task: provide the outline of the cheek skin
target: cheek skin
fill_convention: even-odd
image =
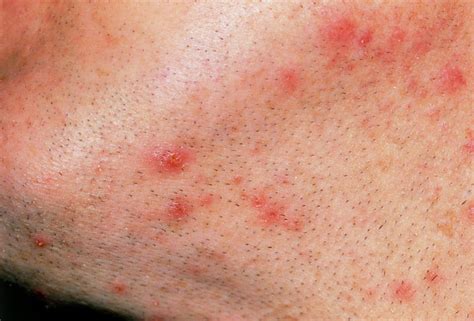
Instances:
[[[68,286],[70,279],[84,287],[77,293],[90,293],[117,309],[150,320],[186,320],[255,321],[332,319],[341,317],[351,319],[415,318],[424,310],[449,318],[472,311],[472,305],[449,301],[460,293],[474,294],[469,267],[474,221],[472,194],[469,189],[472,179],[472,57],[469,52],[469,12],[464,6],[442,2],[431,4],[373,5],[330,3],[323,5],[304,4],[292,8],[293,16],[269,6],[261,10],[273,15],[247,16],[253,10],[230,10],[240,23],[233,25],[225,10],[202,16],[199,5],[188,14],[196,19],[191,28],[181,22],[171,44],[154,40],[147,28],[133,28],[118,14],[118,24],[108,30],[99,13],[76,21],[94,21],[94,28],[74,28],[73,37],[81,47],[86,38],[93,48],[90,55],[80,54],[74,61],[101,61],[100,70],[89,67],[93,76],[84,76],[82,68],[72,75],[68,69],[49,74],[43,69],[26,77],[24,93],[16,96],[0,92],[0,99],[9,117],[0,116],[0,153],[0,183],[12,193],[0,200],[18,211],[18,216],[1,214],[13,229],[5,243],[13,244],[18,230],[30,236],[25,244],[32,251],[24,261],[62,277],[42,284],[46,291]],[[47,76],[56,79],[64,113],[58,114],[52,106],[56,103],[35,84]],[[146,67],[114,83],[106,73],[133,65]],[[1,86],[13,92],[14,80]],[[45,124],[54,120],[56,128],[45,128]],[[146,35],[143,45],[135,35]],[[206,30],[208,16],[213,30]]]
[[[307,117],[323,114],[322,108],[309,110],[301,101],[317,100],[322,105],[331,103],[331,97],[339,94],[338,85],[345,89],[346,99],[354,105],[371,105],[372,120],[377,124],[386,122],[388,131],[394,118],[406,120],[420,118],[425,111],[413,110],[396,101],[394,106],[385,108],[372,105],[372,99],[377,96],[373,91],[393,91],[423,108],[426,97],[461,99],[466,95],[471,85],[472,64],[468,53],[461,50],[448,50],[439,55],[439,47],[450,41],[453,34],[460,35],[464,27],[463,23],[448,25],[448,20],[465,21],[462,11],[448,11],[445,17],[417,18],[396,8],[391,11],[347,10],[336,8],[327,8],[317,13],[318,17],[304,26],[309,32],[310,43],[297,42],[281,51],[282,57],[291,56],[286,62],[284,57],[280,66],[262,63],[248,68],[243,67],[242,77],[237,84],[225,84],[230,87],[249,89],[235,96],[229,95],[229,100],[235,99],[236,103],[219,100],[214,103],[221,105],[220,111],[224,115],[216,125],[229,143],[236,142],[244,138],[246,128],[231,119],[244,115],[249,117],[244,121],[247,128],[257,129],[257,133],[270,132],[270,124],[294,125],[293,121],[298,115],[294,110],[308,112]],[[347,233],[365,233],[365,231],[346,227],[347,219],[341,214],[313,207],[317,204],[307,204],[307,200],[299,198],[300,187],[289,179],[284,179],[272,168],[265,172],[272,177],[267,180],[256,180],[250,175],[251,170],[267,166],[266,160],[271,159],[273,145],[267,137],[258,134],[251,138],[258,142],[255,147],[241,148],[242,159],[254,164],[230,180],[234,186],[233,190],[240,194],[239,209],[244,209],[248,216],[226,217],[227,223],[244,219],[245,229],[265,230],[274,236],[281,232],[290,239],[304,239],[308,229],[325,230],[314,226],[315,222],[320,222],[328,229],[344,228]],[[412,306],[422,301],[425,282],[437,296],[453,280],[440,276],[440,272],[431,268],[425,274],[421,273],[407,279],[395,274],[399,278],[392,282],[388,276],[380,277],[375,286],[354,281],[364,294],[350,294],[376,298],[366,302],[384,301],[394,306]],[[466,229],[464,221],[457,218],[446,222],[441,219],[435,224],[444,236],[449,229],[448,237],[462,239],[462,231]],[[383,227],[382,219],[374,217],[354,216],[350,211],[346,214],[351,221],[362,222],[370,230]],[[334,145],[329,148],[323,146],[328,158],[347,147]],[[386,132],[371,132],[363,127],[361,133],[379,140]],[[210,157],[205,150],[196,150],[197,168],[199,161]],[[341,113],[350,112],[350,107],[343,101],[333,106],[341,108]],[[302,159],[310,158],[310,151],[292,151]],[[194,101],[211,104],[215,102],[198,95],[193,97]],[[286,168],[293,175],[310,176],[306,170],[303,175],[291,166]],[[438,113],[436,122],[447,121],[451,115]],[[456,145],[463,146],[457,137],[449,144],[457,151]],[[328,232],[339,241],[344,242],[343,234]],[[310,137],[315,146],[321,146],[319,137]],[[319,245],[328,241],[323,237],[315,237]],[[197,134],[203,140],[209,139],[207,135]],[[326,185],[318,181],[312,188]],[[391,213],[383,211],[380,217],[386,217]],[[408,261],[402,268],[412,269]],[[192,188],[205,188],[199,185]],[[346,250],[350,248],[347,240]],[[211,153],[221,153],[215,150]]]

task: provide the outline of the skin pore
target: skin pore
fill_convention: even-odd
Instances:
[[[3,276],[21,282],[49,297],[98,305],[140,320],[212,321],[417,320],[474,320],[474,186],[473,33],[473,5],[468,1],[429,1],[215,2],[102,3],[6,1],[0,4],[0,268]]]

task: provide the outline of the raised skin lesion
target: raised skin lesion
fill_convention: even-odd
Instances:
[[[38,70],[21,83],[22,88],[0,94],[1,102],[15,112],[16,124],[0,114],[0,125],[7,142],[0,147],[3,154],[0,181],[7,193],[0,193],[0,205],[17,213],[6,218],[11,229],[5,241],[10,257],[20,274],[38,266],[32,282],[53,293],[59,289],[74,296],[89,292],[91,301],[97,300],[125,313],[180,320],[299,320],[392,317],[466,316],[472,308],[457,293],[472,293],[469,250],[472,243],[472,156],[469,132],[472,121],[472,50],[470,42],[472,10],[467,2],[441,2],[431,3],[348,3],[281,5],[273,3],[222,8],[206,4],[193,5],[166,42],[153,41],[153,26],[132,26],[130,10],[118,11],[110,22],[106,13],[83,11],[71,36],[82,45],[85,37],[89,46],[69,50],[88,50],[90,56],[72,55],[77,63],[96,59],[98,66],[68,66],[47,75]],[[114,80],[96,70],[127,69],[126,77]],[[37,84],[45,76],[58,80],[52,93]],[[75,280],[81,287],[69,287],[69,280]]]

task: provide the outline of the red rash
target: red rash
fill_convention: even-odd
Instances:
[[[372,29],[368,29],[363,31],[359,31],[358,27],[354,21],[350,18],[341,18],[337,20],[328,24],[323,32],[324,37],[331,45],[339,47],[343,47],[347,48],[352,46],[357,45],[361,47],[365,47],[372,42],[374,34]]]
[[[470,138],[466,144],[464,145],[463,146],[464,150],[468,153],[470,154],[474,154],[474,138]]]
[[[416,63],[430,53],[438,42],[452,40],[453,34],[444,29],[445,20],[437,23],[420,21],[415,29],[404,29],[404,21],[398,16],[383,16],[371,15],[367,12],[357,12],[356,8],[349,14],[342,13],[338,15],[328,9],[325,13],[315,36],[315,47],[323,51],[322,59],[327,58],[327,67],[342,69],[344,73],[355,77],[359,76],[358,71],[363,69],[376,70],[381,74],[387,73],[383,81],[396,83],[401,80],[392,78],[392,74],[386,72],[396,67],[405,72],[402,86],[410,95],[419,98],[423,98],[430,94],[446,94],[451,95],[456,94],[467,87],[469,66],[461,64],[466,60],[464,52],[452,53],[450,60],[441,61],[438,66],[433,64],[434,69],[424,71],[432,74],[431,79],[423,79]],[[462,32],[454,29],[453,33]]]
[[[474,201],[470,203],[469,203],[466,210],[466,216],[469,222],[472,222],[470,223],[474,224]]]
[[[416,292],[412,285],[407,281],[402,281],[394,283],[393,288],[393,294],[394,298],[403,303],[405,303],[411,301],[414,297]]]
[[[286,69],[281,71],[281,75],[280,75],[283,88],[287,93],[291,93],[295,91],[298,86],[299,82],[299,80],[298,73],[293,69]]]
[[[153,149],[150,154],[149,161],[153,167],[161,173],[177,174],[185,170],[188,165],[192,160],[192,154],[190,150],[183,146],[161,146]]]
[[[358,43],[362,46],[364,47],[371,42],[373,36],[373,32],[371,31],[365,31],[359,38],[359,39]]]
[[[326,31],[328,40],[335,43],[342,44],[346,44],[353,41],[355,34],[356,27],[354,22],[350,19],[346,18],[341,18],[329,24]]]
[[[406,35],[406,34],[403,30],[399,28],[395,28],[392,33],[389,42],[390,46],[393,47],[398,45],[404,42]]]
[[[434,269],[429,269],[425,274],[424,279],[428,284],[433,285],[438,284],[442,279],[439,273],[439,272]]]
[[[301,230],[301,221],[287,217],[286,208],[284,205],[277,202],[270,201],[266,195],[262,193],[252,196],[250,200],[252,207],[257,210],[258,214],[258,220],[265,225],[270,226],[280,226],[288,230],[298,231]]]
[[[211,205],[213,203],[214,199],[213,195],[212,194],[208,194],[203,196],[202,196],[199,201],[199,205],[203,207],[207,207]]]
[[[264,194],[253,196],[251,200],[252,205],[259,213],[259,220],[268,225],[278,224],[281,223],[284,218],[283,207],[275,203],[271,203]]]
[[[466,85],[466,81],[462,71],[459,67],[455,66],[446,65],[441,71],[439,75],[440,85],[440,89],[444,92],[451,94],[457,91]]]
[[[238,175],[236,176],[232,179],[232,183],[235,185],[240,185],[242,183],[243,179],[243,177]]]
[[[43,248],[49,245],[49,241],[44,236],[40,235],[36,235],[32,237],[35,245],[39,248]]]
[[[173,220],[180,221],[184,219],[189,216],[192,212],[192,207],[186,199],[181,197],[177,197],[177,198],[172,199],[168,206],[167,211],[167,217]]]
[[[112,285],[112,289],[114,293],[118,295],[122,295],[125,294],[126,290],[126,286],[123,283],[115,282]]]

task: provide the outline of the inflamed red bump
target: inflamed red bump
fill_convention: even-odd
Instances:
[[[363,47],[365,47],[372,41],[373,37],[373,32],[370,30],[366,30],[368,31],[364,31],[359,37],[358,40],[358,44]]]
[[[243,179],[243,177],[239,175],[237,175],[233,177],[232,180],[232,184],[236,185],[240,185],[242,183]]]
[[[36,247],[38,248],[42,248],[47,247],[50,243],[48,239],[43,235],[40,235],[38,234],[33,236],[33,241]]]
[[[463,145],[463,149],[466,153],[470,154],[474,154],[474,138],[469,138],[467,142]]]
[[[275,204],[269,204],[264,207],[259,209],[259,218],[263,223],[271,225],[274,224],[280,223],[283,219],[283,209],[281,208]]]
[[[293,93],[297,88],[299,84],[300,80],[300,78],[297,70],[295,69],[287,68],[289,69],[284,69],[280,71],[280,77],[281,85],[285,92],[289,94]]]
[[[171,219],[176,221],[180,221],[184,219],[189,216],[192,212],[193,208],[190,203],[186,198],[182,197],[174,197],[169,203],[166,210],[167,217]]]
[[[199,205],[202,207],[208,207],[212,204],[214,200],[214,196],[211,194],[204,194],[206,195],[202,195],[199,199]]]
[[[444,66],[438,75],[440,91],[450,94],[452,94],[464,87],[466,84],[466,80],[464,76],[463,72],[458,66],[454,66],[448,64],[448,65]]]
[[[413,286],[409,281],[403,280],[401,281],[397,281],[393,283],[392,288],[392,293],[394,298],[402,303],[406,303],[412,301],[415,295],[416,291]]]
[[[149,151],[147,159],[152,168],[161,173],[177,174],[184,171],[192,161],[194,158],[191,150],[185,146],[177,145],[179,146],[166,144],[161,146],[155,146]]]
[[[326,26],[325,31],[327,39],[331,42],[335,44],[342,45],[346,45],[350,44],[353,40],[355,36],[356,26],[354,21],[349,18],[343,17],[331,22]]]
[[[266,226],[278,226],[290,231],[301,231],[302,225],[300,221],[296,219],[287,217],[286,205],[279,202],[271,201],[268,196],[264,193],[259,193],[255,195],[250,197],[244,194],[244,199],[248,199],[251,205],[258,213],[257,217],[260,223]]]
[[[395,47],[403,43],[405,39],[406,35],[406,32],[399,27],[394,27],[390,36],[389,41],[389,47]]]
[[[435,285],[441,282],[442,278],[439,271],[435,268],[433,268],[428,270],[427,270],[424,276],[424,280],[431,286],[431,285]]]
[[[112,291],[116,294],[118,295],[122,295],[126,293],[127,288],[125,284],[116,281],[111,284]]]

